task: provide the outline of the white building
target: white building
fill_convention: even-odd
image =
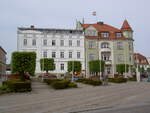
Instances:
[[[26,28],[22,27],[18,28],[17,37],[17,47],[18,51],[32,51],[36,52],[37,56],[36,63],[36,73],[40,73],[42,72],[40,68],[40,59],[43,58],[54,58],[55,64],[55,70],[50,73],[62,74],[65,74],[67,71],[67,61],[75,60],[80,61],[81,61],[82,65],[82,70],[85,70],[85,63],[84,59],[85,55],[84,50],[84,36],[83,31],[79,30],[69,29],[50,29],[40,28],[36,28],[33,26],[29,27],[31,28]]]

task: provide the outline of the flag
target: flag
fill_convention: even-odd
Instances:
[[[94,16],[96,16],[96,11],[93,11],[92,14]]]

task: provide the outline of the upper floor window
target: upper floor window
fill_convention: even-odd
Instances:
[[[64,58],[64,52],[60,52],[60,58]]]
[[[43,45],[46,46],[47,46],[47,39],[44,39],[43,41]]]
[[[56,58],[56,52],[52,52],[52,58]]]
[[[95,45],[94,41],[89,41],[89,48],[94,48],[95,46]]]
[[[118,38],[122,37],[122,33],[116,33],[116,37]]]
[[[64,70],[64,64],[60,64],[60,69],[63,70]]]
[[[77,52],[77,58],[80,58],[80,52]]]
[[[105,54],[105,52],[101,54],[102,60],[107,61],[111,60],[110,59],[110,55],[112,54],[106,52]]]
[[[69,52],[69,58],[72,58],[72,52]]]
[[[72,40],[69,40],[69,46],[72,46]]]
[[[64,46],[64,40],[60,40],[60,46]]]
[[[35,46],[36,46],[36,39],[33,39],[32,41],[32,45]]]
[[[56,45],[56,41],[54,40],[52,40],[52,46],[55,46]]]
[[[95,60],[96,54],[89,54],[89,60]]]
[[[120,53],[120,56],[119,54],[117,58],[118,62],[123,62],[124,60],[123,54],[122,56]]]
[[[87,30],[85,34],[87,35],[85,36],[96,36],[96,34],[97,36],[96,31],[92,30]]]
[[[123,48],[123,43],[121,42],[117,42],[117,48],[118,50],[122,50]]]
[[[107,42],[101,44],[101,48],[109,48],[109,43],[105,43]]]
[[[107,32],[102,32],[101,35],[101,37],[109,37],[109,33]]]
[[[23,41],[23,45],[26,46],[27,44],[27,39],[24,39]]]
[[[47,51],[44,51],[43,53],[43,57],[46,58],[47,58]]]
[[[77,45],[79,48],[80,44],[80,40],[77,40]]]
[[[131,42],[130,44],[129,42],[129,50],[132,50],[132,46],[133,47]]]

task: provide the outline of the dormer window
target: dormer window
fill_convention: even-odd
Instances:
[[[122,33],[116,33],[116,37],[118,38],[122,37]]]
[[[109,33],[107,32],[102,32],[101,35],[101,37],[105,37],[105,38],[109,37]]]
[[[95,30],[87,30],[86,32],[86,36],[97,36],[97,34]]]

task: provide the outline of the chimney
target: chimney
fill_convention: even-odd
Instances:
[[[101,21],[100,21],[98,22],[97,23],[97,24],[102,25],[105,23]]]
[[[34,25],[31,25],[30,28],[34,29]]]

